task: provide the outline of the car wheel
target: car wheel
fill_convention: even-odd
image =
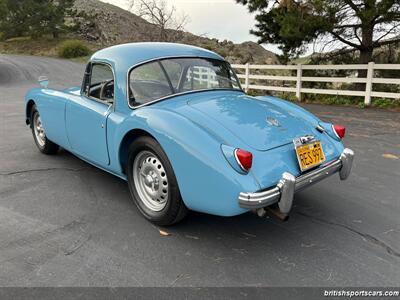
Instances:
[[[127,166],[128,183],[132,198],[140,211],[148,220],[158,225],[168,226],[178,222],[186,216],[188,210],[182,200],[174,172],[170,163],[165,153],[159,144],[153,139],[149,137],[140,137],[131,144],[129,151],[129,156]]]
[[[37,110],[35,104],[32,108],[31,119],[31,128],[34,140],[38,148],[42,153],[47,154],[54,154],[58,152],[59,146],[48,139],[47,138],[45,132],[39,112]]]

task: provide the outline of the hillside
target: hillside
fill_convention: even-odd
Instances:
[[[158,31],[155,25],[134,14],[113,5],[96,0],[76,0],[75,5],[76,9],[82,15],[75,20],[79,25],[79,35],[88,41],[96,44],[101,47],[130,42],[158,41]],[[278,60],[275,54],[266,50],[261,46],[253,42],[247,42],[240,44],[235,44],[229,41],[220,41],[213,39],[202,37],[186,32],[181,32],[169,30],[169,34],[171,41],[199,46],[217,52],[226,58],[232,63],[238,63],[277,64]]]

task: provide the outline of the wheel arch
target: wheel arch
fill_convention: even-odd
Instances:
[[[121,169],[124,174],[126,173],[126,164],[128,160],[129,150],[130,145],[138,138],[143,136],[147,136],[152,138],[158,142],[156,138],[151,134],[147,131],[142,129],[137,128],[131,130],[126,133],[121,141],[118,152],[119,164],[120,162]]]
[[[33,99],[29,99],[26,105],[26,125],[30,125],[31,123],[31,119],[32,107],[36,104],[34,100]]]

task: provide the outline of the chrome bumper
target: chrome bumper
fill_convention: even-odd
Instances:
[[[241,192],[239,195],[239,205],[243,208],[254,209],[263,208],[277,202],[281,213],[285,214],[289,213],[293,201],[294,193],[322,180],[339,171],[339,176],[341,180],[346,180],[351,171],[353,161],[354,153],[351,149],[345,148],[337,161],[334,161],[323,167],[309,172],[296,178],[292,173],[284,172],[280,180],[276,186],[264,191],[256,192]]]

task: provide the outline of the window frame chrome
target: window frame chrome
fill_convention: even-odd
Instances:
[[[86,70],[86,69],[89,64],[91,65],[90,69],[89,88],[87,95],[84,91],[84,87],[83,85],[85,81],[85,80],[85,76],[82,84],[81,89],[81,96],[85,97],[86,99],[101,103],[109,107],[115,107],[116,100],[115,97],[115,93],[116,87],[115,82],[116,84],[116,78],[113,66],[110,63],[102,61],[94,60],[92,60],[87,63],[85,70],[85,75],[83,76],[87,75]],[[100,99],[98,99],[89,95],[90,89],[90,84],[92,73],[92,69],[93,65],[97,65],[96,64],[108,66],[111,70],[113,75],[114,85],[113,89],[114,89],[113,95],[114,93],[113,102],[109,103]]]

